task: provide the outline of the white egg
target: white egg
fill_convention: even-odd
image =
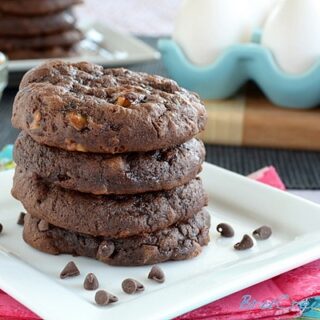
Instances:
[[[300,74],[305,72],[313,66],[320,58],[320,0],[281,0],[279,4],[269,17],[264,28],[262,38],[262,45],[270,49],[273,54],[276,61],[282,70],[291,74]]]
[[[206,65],[210,64],[227,48],[234,44],[249,41],[251,34],[251,28],[249,12],[249,5],[248,0],[185,0],[182,4],[181,10],[178,14],[175,25],[175,29],[173,34],[173,38],[182,48],[188,57],[194,64],[201,65]]]
[[[252,15],[253,27],[255,28],[262,27],[264,24],[268,16],[275,7],[279,1],[280,0],[250,0],[250,5],[252,9]]]

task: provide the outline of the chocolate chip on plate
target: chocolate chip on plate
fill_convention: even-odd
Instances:
[[[224,223],[221,223],[217,225],[216,230],[220,233],[222,237],[227,237],[229,238],[234,236],[234,231],[232,227],[228,224]]]
[[[136,280],[132,279],[125,279],[122,283],[122,288],[125,293],[129,294],[133,294],[137,292],[141,292],[144,291],[144,287],[141,283]]]
[[[104,290],[100,290],[96,292],[95,296],[95,300],[98,305],[107,305],[118,301],[118,298],[115,296],[109,293]]]
[[[269,227],[264,225],[253,231],[253,237],[258,240],[265,240],[269,238],[272,234],[272,229]]]
[[[72,277],[80,275],[80,272],[76,265],[73,261],[70,261],[64,268],[61,272],[60,274],[60,278],[63,279],[64,279],[68,277]]]
[[[83,285],[86,290],[95,290],[99,287],[99,283],[97,278],[93,273],[89,273],[86,277],[84,281]]]
[[[3,226],[0,222],[0,234],[3,230]]]
[[[20,212],[19,219],[18,217],[17,224],[23,226],[24,224],[24,220],[26,213],[22,212]]]
[[[252,248],[254,244],[252,239],[249,235],[245,234],[240,242],[236,243],[234,246],[235,249],[238,250],[246,250]]]
[[[165,281],[165,277],[164,273],[160,267],[156,265],[152,267],[148,275],[148,279],[154,280],[155,281],[159,283],[163,283]]]

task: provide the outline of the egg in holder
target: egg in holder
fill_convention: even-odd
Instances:
[[[7,60],[5,56],[5,55],[0,52],[0,100],[3,92],[3,91],[7,85],[8,81],[8,75]]]
[[[185,87],[200,94],[203,99],[225,99],[235,94],[247,81],[252,80],[258,85],[271,102],[279,106],[283,107],[299,109],[306,109],[315,107],[320,104],[320,62],[315,64],[313,67],[303,74],[295,75],[285,73],[278,65],[269,49],[264,47],[260,44],[261,32],[257,31],[253,36],[251,43],[233,45],[223,52],[216,60],[213,64],[206,66],[198,66],[191,63],[180,47],[174,40],[168,39],[161,39],[158,43],[158,47],[162,54],[163,60],[171,78],[175,79],[180,85]]]

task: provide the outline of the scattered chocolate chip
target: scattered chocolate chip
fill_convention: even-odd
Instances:
[[[217,225],[216,230],[220,233],[222,237],[227,237],[229,238],[234,236],[234,231],[232,227],[228,224],[224,223],[219,223],[221,224]]]
[[[44,232],[49,230],[49,226],[48,222],[44,220],[40,220],[40,222],[38,224],[38,228],[40,232]]]
[[[132,294],[137,293],[135,292],[140,292],[144,291],[144,287],[141,283],[136,280],[132,279],[125,279],[122,283],[122,288],[125,293]]]
[[[89,273],[86,277],[83,285],[86,290],[95,290],[99,287],[99,283],[97,278],[93,273]]]
[[[100,245],[98,249],[97,256],[100,259],[98,260],[104,261],[104,259],[108,259],[113,253],[115,249],[114,243],[111,241],[103,241]]]
[[[60,278],[63,279],[64,279],[68,277],[72,277],[80,275],[80,272],[76,265],[73,261],[70,261],[64,268],[61,272],[60,274]]]
[[[252,239],[249,235],[245,234],[240,242],[235,244],[234,247],[237,250],[246,250],[252,248],[254,244]]]
[[[253,231],[253,237],[258,240],[265,240],[269,238],[272,234],[272,229],[270,227],[266,226],[261,226],[261,227]]]
[[[155,265],[155,266],[152,267],[148,275],[148,278],[155,281],[159,283],[163,283],[165,281],[165,277],[164,273],[161,268]]]
[[[117,302],[118,300],[119,299],[115,296],[109,293],[104,290],[100,290],[96,292],[95,296],[95,300],[98,305],[107,305],[111,303]]]
[[[20,212],[19,219],[18,217],[17,224],[23,226],[24,224],[24,220],[26,213],[22,212]]]
[[[0,234],[3,230],[3,226],[0,222]]]

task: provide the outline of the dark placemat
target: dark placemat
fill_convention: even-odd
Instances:
[[[309,152],[258,148],[236,147],[219,146],[207,145],[207,161],[236,172],[246,175],[265,166],[273,165],[279,172],[286,186],[290,189],[320,189],[320,152]],[[9,143],[13,143],[17,135],[18,131],[13,129],[10,123],[12,102],[17,89],[7,89],[0,104],[0,148]],[[150,62],[140,65],[131,66],[129,69],[167,76],[167,74],[160,60],[155,62]],[[156,46],[156,39],[152,38],[142,38],[152,46]]]
[[[288,189],[320,189],[320,152],[310,152],[286,150],[269,149],[261,148],[236,147],[218,146],[207,145],[207,161],[232,171],[247,175],[263,167],[272,165],[276,168]]]

